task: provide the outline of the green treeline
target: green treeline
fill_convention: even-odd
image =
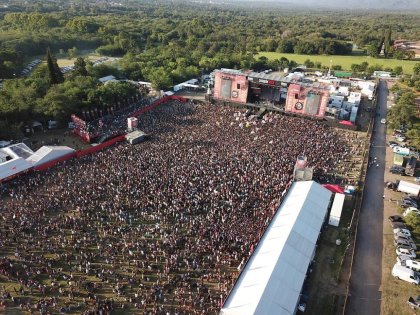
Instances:
[[[392,51],[392,40],[398,38],[420,38],[420,16],[406,14],[323,12],[285,12],[279,9],[255,11],[242,8],[223,8],[219,6],[200,6],[163,3],[158,5],[132,2],[132,6],[117,9],[103,4],[97,5],[87,3],[60,9],[56,3],[50,5],[35,1],[32,8],[38,12],[27,12],[30,8],[16,6],[13,10],[22,12],[4,12],[0,21],[0,78],[10,78],[21,69],[28,57],[44,54],[48,46],[54,52],[75,47],[80,50],[87,49],[95,49],[101,54],[111,56],[122,56],[130,54],[127,62],[132,63],[127,68],[129,77],[138,76],[146,80],[148,73],[163,67],[173,82],[184,77],[181,67],[188,66],[192,67],[187,72],[195,73],[215,67],[252,67],[254,53],[261,51],[274,51],[286,53],[341,55],[350,54],[355,45],[373,56],[378,55],[384,46],[385,56],[410,57]]]
[[[108,106],[115,101],[112,92],[119,97],[130,98],[135,94],[130,83],[98,85],[97,78],[112,74],[119,78],[149,81],[158,89],[166,89],[175,84],[221,67],[230,68],[244,68],[257,70],[291,67],[296,63],[291,60],[271,60],[254,57],[259,51],[290,52],[302,54],[347,55],[353,53],[355,46],[359,48],[358,53],[376,56],[383,50],[385,56],[395,58],[409,58],[413,57],[393,49],[393,40],[399,38],[420,39],[420,16],[408,13],[353,12],[287,11],[278,8],[257,10],[236,6],[201,5],[164,1],[140,1],[122,0],[125,6],[117,6],[107,1],[70,1],[58,0],[53,2],[16,0],[11,5],[0,7],[0,79],[5,79],[0,94],[0,130],[11,130],[10,126],[16,126],[34,117],[66,120],[71,112],[85,109]],[[76,63],[76,70],[64,77],[59,72],[54,55],[66,53],[74,58],[82,50],[95,50],[101,55],[121,57],[118,68],[102,65],[93,67],[91,63],[79,59]],[[39,66],[27,78],[19,78],[22,69],[34,58],[42,58],[45,63]],[[354,65],[355,70],[360,70],[363,65]]]

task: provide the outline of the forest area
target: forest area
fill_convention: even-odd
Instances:
[[[3,82],[3,87],[0,91],[0,131],[16,129],[29,118],[52,118],[65,121],[71,113],[87,108],[106,106],[113,102],[112,91],[97,83],[99,77],[111,74],[120,79],[151,81],[156,89],[166,89],[175,84],[221,67],[252,69],[257,70],[283,68],[297,64],[292,60],[271,59],[257,56],[261,52],[269,52],[326,55],[352,55],[356,46],[359,53],[377,57],[383,48],[384,58],[411,59],[415,56],[393,49],[392,43],[395,38],[420,39],[420,15],[414,13],[364,12],[352,12],[298,11],[263,8],[258,10],[237,6],[205,5],[160,1],[153,3],[142,1],[123,1],[124,5],[116,6],[106,1],[87,2],[81,1],[30,2],[14,1],[12,6],[8,1],[1,0],[0,15],[0,78]],[[77,51],[90,50],[102,55],[121,57],[118,67],[106,65],[94,67],[89,61],[78,58],[79,69],[57,80],[52,77],[51,66],[44,62],[29,75],[22,77],[18,75],[27,63],[40,56],[47,61],[47,49],[53,62],[56,55],[66,53],[72,57],[77,57]],[[133,88],[127,83],[122,87],[116,85],[112,86],[122,98],[133,97]],[[355,70],[362,70],[355,66]]]

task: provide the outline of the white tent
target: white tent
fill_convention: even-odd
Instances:
[[[0,181],[1,181],[7,178],[18,174],[31,168],[33,166],[24,159],[20,157],[17,158],[14,158],[0,164]]]
[[[69,147],[65,146],[43,146],[32,155],[26,160],[34,166],[38,166],[57,159],[64,156],[74,152],[75,150]]]
[[[332,193],[314,181],[294,182],[280,207],[266,230],[254,252],[245,266],[222,308],[220,315],[236,315],[265,314],[288,315],[295,314],[308,267],[313,258],[320,230],[324,222]]]

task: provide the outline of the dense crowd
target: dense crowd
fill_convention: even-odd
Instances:
[[[260,120],[255,116],[246,117],[244,111],[228,107],[172,102],[150,111],[139,118],[139,128],[153,136],[151,140],[135,146],[120,144],[96,154],[67,162],[48,171],[20,178],[2,187],[0,210],[0,297],[0,307],[19,308],[24,312],[45,314],[56,313],[109,314],[115,309],[138,314],[216,314],[279,204],[282,193],[290,185],[297,156],[304,154],[317,174],[327,180],[351,149],[344,136],[318,122],[268,113]]]

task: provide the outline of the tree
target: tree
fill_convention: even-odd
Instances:
[[[312,68],[314,67],[314,63],[309,59],[308,59],[304,61],[304,65],[308,68]]]
[[[392,43],[392,31],[390,27],[385,30],[384,41],[384,56],[387,57],[388,57]]]
[[[88,74],[86,67],[86,63],[84,59],[85,58],[78,57],[75,62],[73,72],[74,76],[87,76]]]
[[[157,67],[159,68],[150,69],[147,74],[146,77],[152,84],[153,88],[157,90],[165,89],[170,87],[173,83],[172,80],[165,69],[162,67]]]
[[[410,212],[404,219],[412,232],[416,234],[420,234],[420,216],[419,216],[413,212]]]
[[[69,60],[70,59],[72,59],[77,57],[78,53],[78,49],[75,47],[71,47],[73,48],[69,48],[67,51]]]
[[[403,126],[411,127],[415,121],[416,117],[417,111],[415,103],[415,95],[410,92],[404,92],[398,100],[395,106],[392,107],[389,112],[389,120],[391,128],[399,128]]]
[[[350,68],[351,68],[352,72],[356,73],[361,72],[360,69],[360,65],[356,64],[352,64]]]
[[[279,61],[280,65],[280,68],[283,69],[287,68],[289,65],[289,60],[285,57],[281,57]]]
[[[416,63],[413,68],[414,75],[420,75],[420,63]]]
[[[420,130],[419,126],[414,126],[412,129],[408,130],[407,135],[409,137],[410,141],[410,145],[418,149],[420,149]]]
[[[359,65],[359,68],[362,73],[363,72],[367,71],[367,69],[369,65],[369,63],[365,61],[363,62]]]
[[[400,66],[396,66],[393,71],[395,75],[399,76],[400,75],[403,73],[403,68]]]
[[[381,49],[381,43],[377,41],[372,41],[368,47],[367,48],[367,52],[369,56],[374,57],[378,57],[380,49]]]
[[[53,55],[52,54],[49,48],[47,50],[47,65],[50,83],[51,84],[56,84],[61,83],[65,80],[62,73],[58,66],[57,61]]]

